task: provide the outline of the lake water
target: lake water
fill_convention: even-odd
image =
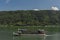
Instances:
[[[12,40],[12,36],[11,32],[7,31],[0,31],[0,40]]]
[[[45,36],[45,37],[41,35],[34,35],[36,34],[32,35],[27,35],[17,36],[17,37],[12,35],[12,31],[0,31],[0,40],[60,40],[60,33],[56,32],[57,33],[51,33],[47,35],[51,35],[49,36]]]
[[[53,33],[55,34],[51,34],[51,36],[47,36],[45,40],[60,40],[60,33]]]

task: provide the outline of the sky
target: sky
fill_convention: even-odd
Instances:
[[[60,10],[60,0],[0,0],[0,11],[9,10],[28,10],[35,9],[46,10],[50,10],[52,6],[55,6],[59,8]]]

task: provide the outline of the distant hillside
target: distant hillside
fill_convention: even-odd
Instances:
[[[3,25],[7,24],[12,25],[22,26],[25,25],[23,26],[28,25],[53,25],[60,24],[60,11],[45,10],[36,11],[32,10],[18,10],[16,11],[0,11],[0,24],[5,24]]]

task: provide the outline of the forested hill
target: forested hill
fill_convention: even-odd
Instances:
[[[15,25],[20,25],[18,26],[22,25],[20,26],[27,25],[53,25],[60,24],[60,11],[56,11],[48,10],[42,10],[38,11],[30,10],[19,10],[15,11],[0,11],[0,24],[6,25],[4,24]]]

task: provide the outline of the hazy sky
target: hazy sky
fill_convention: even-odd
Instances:
[[[49,9],[53,6],[55,6],[59,8],[60,10],[60,0],[0,0],[0,10],[22,10],[29,9],[27,10],[34,9],[39,9],[42,10],[40,9],[47,10]]]

